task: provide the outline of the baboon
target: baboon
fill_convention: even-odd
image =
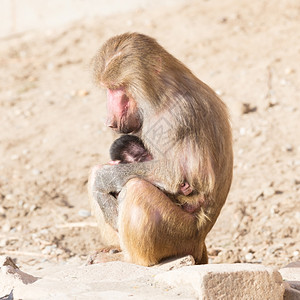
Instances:
[[[200,80],[185,66],[162,47],[151,37],[137,33],[126,33],[111,38],[103,45],[93,59],[94,79],[97,84],[107,89],[107,103],[108,113],[107,126],[119,133],[129,133],[138,135],[152,156],[153,160],[137,163],[95,166],[92,170],[89,180],[89,191],[92,208],[101,226],[100,230],[103,241],[111,245],[119,243],[127,261],[147,266],[155,264],[165,258],[191,254],[197,263],[207,263],[208,259],[205,243],[206,236],[214,224],[227,197],[231,185],[233,164],[231,128],[226,107],[213,90]],[[179,195],[180,201],[198,209],[192,214],[174,203],[168,195],[176,195],[182,182],[187,182],[194,193],[188,195]],[[119,193],[117,199],[111,194]]]

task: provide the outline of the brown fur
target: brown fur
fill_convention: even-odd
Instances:
[[[137,130],[146,147],[154,157],[152,162],[132,164],[132,176],[126,176],[119,199],[121,203],[119,209],[119,231],[122,249],[126,252],[130,261],[145,265],[151,265],[166,257],[179,255],[192,254],[198,263],[207,263],[205,237],[214,224],[226,199],[231,185],[233,160],[231,130],[226,106],[210,88],[196,77],[192,72],[163,48],[152,38],[136,33],[128,33],[111,38],[103,45],[93,60],[95,82],[112,90],[123,89],[129,100],[129,107],[126,117],[118,123],[133,119],[142,122],[131,127],[131,133]],[[201,202],[201,208],[194,214],[189,214],[178,207],[162,192],[150,183],[154,184],[171,194],[176,194],[179,184],[188,181],[194,193],[188,196],[180,195],[180,202],[195,205]],[[168,132],[161,138],[155,139],[155,132],[151,132],[152,125],[166,119]],[[90,181],[91,190],[97,190],[95,181]],[[93,178],[102,176],[95,168]],[[118,167],[113,166],[116,177],[118,177]],[[141,179],[129,179],[137,176]]]

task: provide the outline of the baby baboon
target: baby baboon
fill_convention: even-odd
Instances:
[[[124,163],[143,162],[152,160],[153,158],[149,151],[145,147],[141,139],[136,136],[132,135],[123,135],[114,141],[110,148],[110,156],[112,160],[111,164]],[[185,183],[181,183],[178,193],[182,194],[186,196],[192,193],[192,190],[190,186],[187,182],[183,182]],[[191,209],[185,211],[191,212]],[[186,204],[183,208],[188,206]]]

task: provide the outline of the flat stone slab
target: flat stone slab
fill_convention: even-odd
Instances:
[[[205,265],[185,267],[175,270],[156,275],[155,279],[159,282],[163,282],[173,287],[184,286],[192,286],[199,298],[204,300],[213,299],[231,300],[236,299],[241,300],[245,299],[266,300],[282,300],[285,288],[281,276],[279,272],[271,268],[260,265],[248,264],[210,264]]]
[[[185,300],[208,299],[236,299],[240,300],[247,299],[264,300],[268,299],[272,300],[283,299],[284,286],[280,273],[272,269],[260,265],[248,264],[214,264],[197,266],[189,265],[195,263],[191,257],[180,258],[154,267],[145,267],[118,261],[92,265],[76,265],[60,264],[37,271],[32,271],[28,274],[20,270],[14,263],[12,259],[5,257],[0,258],[0,299],[32,299],[101,299],[105,300],[109,299],[158,300],[171,300],[175,299]],[[286,289],[291,288],[286,282]]]
[[[120,300],[126,299],[135,300],[150,300],[154,299],[163,300],[179,299],[188,300],[196,300],[192,289],[183,287],[173,289],[165,288],[167,286],[153,283],[155,275],[165,271],[159,268],[150,268],[122,262],[110,262],[101,264],[89,265],[60,265],[33,272],[34,276],[21,271],[21,270],[10,265],[10,260],[6,259],[4,264],[0,265],[0,298],[7,296],[7,299],[41,299],[45,300],[50,299],[62,299],[66,300],[81,299],[96,299],[105,300],[109,299]],[[8,298],[10,292],[14,298]]]

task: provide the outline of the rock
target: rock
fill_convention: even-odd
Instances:
[[[246,134],[246,129],[243,127],[241,127],[240,130],[240,135],[243,136]]]
[[[287,281],[299,281],[300,283],[300,261],[298,261],[289,264],[283,268],[278,271],[281,273],[283,279]]]
[[[84,97],[88,95],[89,95],[89,91],[82,89],[77,91],[77,95],[80,97]]]
[[[293,253],[293,257],[298,257],[299,255],[299,251],[297,250],[296,249]]]
[[[10,266],[14,268],[14,269],[18,269],[17,265],[14,262],[9,256],[0,256],[0,268],[2,268],[4,266]]]
[[[289,264],[283,268],[278,271],[281,273],[282,277],[285,281],[285,288],[284,299],[287,300],[299,300],[300,298],[300,261],[296,262],[294,262]]]
[[[87,217],[91,216],[91,212],[87,210],[82,209],[78,211],[78,215],[82,217]]]
[[[273,196],[275,193],[275,192],[274,188],[270,187],[268,187],[264,189],[263,194],[265,198]]]
[[[180,257],[182,258],[170,259],[166,260],[159,264],[154,267],[158,267],[159,269],[167,271],[184,267],[184,266],[188,266],[195,265],[195,261],[193,256],[191,255],[187,255],[189,256]]]
[[[23,272],[19,269],[11,258],[6,256],[0,256],[0,298],[5,297],[9,300],[9,296],[15,288],[35,282],[38,278],[35,277],[29,274]]]
[[[158,268],[140,266],[122,262],[111,262],[87,266],[69,265],[57,265],[52,268],[47,268],[37,271],[36,277],[31,276],[36,280],[27,284],[20,281],[14,281],[8,287],[0,276],[0,297],[8,297],[12,290],[14,299],[22,299],[26,300],[41,299],[45,300],[50,299],[112,299],[121,300],[125,299],[140,300],[156,299],[159,300],[172,300],[176,299],[185,300],[196,300],[193,290],[182,287],[173,289],[169,289],[164,285],[158,285],[154,284],[154,276],[163,271]],[[7,289],[2,292],[3,288],[3,282]]]
[[[291,286],[290,285],[288,282],[284,282],[285,289],[284,296],[284,300],[299,300],[300,298],[300,291],[296,289]]]
[[[183,286],[192,286],[195,290],[199,299],[229,299],[227,300],[236,299],[249,299],[264,300],[268,299],[273,300],[279,300],[283,299],[283,295],[285,288],[280,273],[271,268],[260,265],[248,264],[209,264],[211,265],[190,266],[156,275],[155,280],[169,285],[174,287]]]
[[[242,108],[242,114],[247,114],[253,112],[255,112],[257,109],[257,107],[255,106],[250,105],[252,104],[247,103],[243,103]]]
[[[245,255],[245,260],[247,261],[251,261],[254,257],[252,253],[250,252]]]

